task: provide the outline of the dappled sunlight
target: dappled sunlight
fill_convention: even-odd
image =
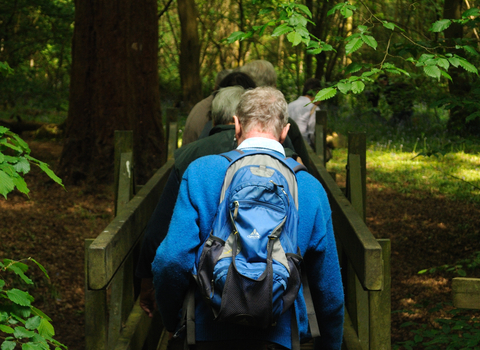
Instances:
[[[0,200],[0,209],[3,210],[25,211],[32,209],[35,205],[35,201],[23,201],[17,202],[8,200]]]

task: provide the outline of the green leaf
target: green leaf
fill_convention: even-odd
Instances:
[[[42,343],[38,343],[28,342],[30,343],[26,343],[22,344],[22,350],[44,350],[49,348],[47,347],[46,349],[45,347]]]
[[[446,72],[442,70],[440,70],[440,71],[442,75],[443,76],[448,79],[452,81],[452,79],[450,75]]]
[[[362,47],[363,43],[361,39],[362,38],[355,38],[348,42],[345,48],[346,48],[346,54],[350,54],[356,51]]]
[[[430,31],[437,32],[441,32],[446,29],[451,25],[452,21],[449,19],[443,19],[438,21],[437,21],[434,23],[430,29]]]
[[[473,47],[466,45],[464,46],[463,47],[463,48],[465,51],[470,53],[476,56],[479,56],[480,55]]]
[[[466,121],[468,122],[480,117],[480,111],[478,111],[473,113],[468,116],[467,115]]]
[[[460,60],[456,57],[452,57],[448,58],[448,60],[454,67],[458,67],[460,64]]]
[[[62,180],[57,176],[55,174],[49,167],[48,164],[43,162],[39,161],[39,164],[38,164],[41,169],[42,170],[53,180],[58,184],[64,187],[62,183]]]
[[[346,74],[350,74],[355,73],[359,71],[364,68],[364,65],[360,63],[356,62],[354,62],[347,66],[346,70]]]
[[[337,85],[337,87],[340,91],[341,93],[345,94],[352,89],[352,84],[350,83],[345,83],[339,82]]]
[[[15,143],[27,154],[29,154],[31,152],[29,147],[27,143],[16,134],[12,132],[8,133],[13,137],[16,142]]]
[[[227,39],[227,41],[228,43],[232,43],[238,40],[242,41],[245,37],[245,33],[241,31],[239,31],[232,33]]]
[[[352,92],[356,94],[360,93],[364,90],[365,86],[365,84],[361,81],[356,81],[352,83]]]
[[[271,36],[279,36],[290,32],[294,29],[291,27],[286,23],[285,23],[275,28]]]
[[[463,59],[459,59],[460,65],[463,68],[467,71],[471,73],[479,74],[478,73],[478,71],[476,67],[467,61]]]
[[[7,194],[14,190],[15,186],[12,178],[4,172],[5,171],[0,170],[0,194],[7,198]]]
[[[426,74],[431,77],[438,78],[439,80],[441,75],[440,70],[437,66],[425,66],[424,69],[425,74]]]
[[[467,10],[462,14],[463,19],[464,18],[472,16],[479,16],[480,14],[480,9],[478,8],[471,8]]]
[[[421,337],[421,336],[417,334],[418,335],[415,335],[414,339],[415,343],[419,343],[423,341],[423,337]]]
[[[3,342],[0,348],[2,350],[13,350],[15,348],[16,344],[17,343],[13,341],[9,341],[7,340]]]
[[[296,46],[301,43],[302,39],[302,36],[297,32],[290,32],[287,36],[288,41],[292,43],[293,46]]]
[[[295,4],[295,8],[296,7],[301,11],[306,14],[309,18],[312,18],[312,14],[310,10],[307,6],[300,4]]]
[[[29,258],[29,260],[30,260],[36,264],[45,275],[48,279],[49,278],[48,274],[46,270],[43,266],[44,265],[42,265],[33,258]]]
[[[44,313],[42,311],[38,309],[33,306],[31,306],[31,310],[34,315],[40,316],[40,317],[49,321],[51,321],[51,319]]]
[[[34,336],[35,332],[27,330],[26,328],[19,326],[17,326],[14,330],[14,334],[15,338],[20,339],[26,338],[30,338]]]
[[[457,270],[458,275],[463,277],[467,276],[466,272],[462,269],[458,269],[460,270]]]
[[[347,5],[344,3],[340,3],[336,5],[333,8],[327,12],[327,16],[329,16],[335,13],[335,11],[340,9],[344,7],[345,6]]]
[[[52,325],[48,320],[44,319],[42,319],[40,324],[38,328],[38,332],[39,334],[47,339],[49,339],[55,335],[54,327]]]
[[[13,165],[15,170],[19,173],[27,174],[30,170],[30,164],[27,159],[23,157],[19,157],[17,163]]]
[[[32,284],[33,284],[32,280],[25,275],[23,269],[17,265],[19,263],[12,265],[8,268],[16,274],[26,283],[31,285]]]
[[[3,287],[5,286],[5,281],[0,279],[0,290],[4,288]],[[1,318],[0,321],[1,323]]]
[[[8,131],[9,131],[9,129],[3,126],[0,126],[0,136],[4,134]]]
[[[13,180],[14,184],[19,191],[27,195],[30,191],[25,181],[21,176],[16,176],[18,177],[14,177]]]
[[[318,92],[313,101],[313,102],[322,101],[329,99],[335,96],[337,92],[338,91],[334,88],[331,87],[320,90],[319,92]]]
[[[42,318],[38,316],[35,316],[28,319],[25,325],[26,328],[30,330],[34,330],[38,328],[40,326],[42,319]]]
[[[383,21],[382,23],[384,27],[393,31],[395,29],[395,25],[392,23],[386,22],[388,21]]]
[[[30,306],[32,301],[35,299],[29,294],[28,293],[21,290],[15,288],[7,291],[6,292],[8,299],[17,304],[23,306]]]
[[[264,8],[259,11],[259,15],[264,15],[272,12],[273,10],[274,12],[274,9],[270,7],[266,8]]]
[[[449,61],[447,59],[443,58],[439,58],[438,60],[437,58],[436,64],[440,67],[446,70],[448,70],[450,65]]]
[[[368,31],[368,27],[363,25],[360,25],[356,28],[362,33],[366,32]]]
[[[373,36],[365,35],[362,34],[361,37],[362,41],[369,46],[376,50],[378,44],[374,37]]]
[[[14,332],[13,328],[5,325],[0,324],[0,331],[8,334],[13,334]]]
[[[349,8],[346,6],[344,6],[344,7],[340,9],[340,13],[345,17],[343,18],[348,18],[352,16],[353,15],[353,11]]]

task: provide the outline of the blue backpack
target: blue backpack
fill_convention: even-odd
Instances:
[[[274,325],[281,314],[292,306],[297,296],[301,284],[307,280],[301,277],[302,256],[297,244],[298,210],[298,200],[296,174],[298,170],[307,168],[290,158],[286,159],[276,152],[266,151],[246,151],[234,150],[221,155],[230,161],[222,188],[220,202],[210,235],[197,252],[193,274],[198,290],[213,310],[215,320],[255,327],[266,328]],[[307,303],[307,307],[312,308],[311,297]],[[291,319],[296,318],[293,310]],[[315,326],[318,331],[315,318]]]

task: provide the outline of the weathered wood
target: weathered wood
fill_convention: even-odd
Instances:
[[[369,350],[369,316],[368,291],[363,290],[362,286],[354,271],[352,264],[348,261],[347,267],[342,269],[346,275],[345,302],[348,313],[353,327],[364,350]]]
[[[169,124],[169,130],[168,149],[168,153],[167,158],[169,159],[173,159],[174,157],[174,153],[177,148],[178,143],[177,122],[173,122]]]
[[[139,192],[125,207],[119,214],[105,229],[95,240],[90,246],[88,264],[89,266],[88,281],[90,289],[102,289],[107,285],[131,249],[140,239],[141,235],[147,224],[160,196],[174,163],[174,160],[169,160],[164,166],[157,171],[154,175]],[[126,236],[125,232],[131,232]]]
[[[350,203],[322,164],[318,156],[315,155],[313,151],[309,150],[309,155],[314,167],[313,172],[322,184],[327,193],[332,210],[332,218],[335,234],[352,264],[363,288],[367,290],[381,290],[383,281],[383,269],[382,250],[379,244],[356,211]]]
[[[133,153],[133,131],[131,130],[124,131],[120,130],[115,130],[114,135],[115,139],[114,140],[114,196],[115,210],[114,212],[117,216],[117,207],[118,189],[119,183],[120,171],[121,153]],[[130,164],[131,168],[133,167],[133,164]]]
[[[348,162],[350,175],[349,188],[348,192],[350,196],[349,199],[352,205],[363,220],[365,220],[366,215],[365,211],[364,202],[364,196],[362,180],[361,175],[361,164],[360,155],[356,154],[348,154]]]
[[[88,288],[88,260],[89,247],[94,240],[95,239],[85,239],[85,318],[85,348],[88,350],[105,350],[107,345],[107,299],[106,290],[93,291]]]
[[[345,311],[345,316],[343,332],[343,337],[342,350],[364,350],[360,342],[349,315],[347,311]]]
[[[148,335],[149,329],[152,323],[152,319],[142,310],[137,300],[125,323],[120,336],[112,348],[114,350],[141,350]],[[163,330],[158,329],[158,333]]]
[[[170,124],[173,123],[177,123],[178,117],[178,110],[177,108],[169,107],[166,111],[165,132],[166,136],[165,140],[166,146],[167,159],[171,159],[170,154],[171,152],[173,155],[174,149],[172,152],[171,141],[171,137],[172,133],[170,129]],[[177,137],[176,133],[178,132],[175,128],[175,137]],[[176,145],[175,148],[176,150]]]
[[[127,153],[122,153],[120,159],[119,166],[118,183],[116,209],[117,214],[130,200],[133,196],[133,171],[132,167],[133,159],[133,155],[132,151]]]
[[[391,350],[391,271],[390,267],[391,249],[391,243],[389,239],[377,239],[382,248],[384,265],[384,281],[382,290],[369,292],[370,322],[370,350]]]
[[[327,123],[327,111],[321,110],[316,112],[315,138],[315,151],[316,153],[323,163],[324,167],[326,163],[327,143],[326,145]]]
[[[476,309],[480,309],[480,278],[466,278],[456,277],[458,278],[453,278],[452,283],[453,302],[455,307],[459,308]]]
[[[360,167],[361,198],[362,202],[361,206],[363,209],[363,215],[360,215],[365,222],[366,215],[366,157],[366,132],[354,133],[349,132],[348,137],[348,153],[349,157],[347,167],[347,174],[346,178],[347,188],[347,198],[352,202],[351,194],[350,190],[352,189],[351,181],[358,183],[357,173],[354,178],[350,173],[352,169],[350,163],[351,155],[358,155],[359,159]]]

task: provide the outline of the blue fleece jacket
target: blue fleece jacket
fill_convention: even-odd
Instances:
[[[174,332],[179,325],[182,305],[191,280],[191,273],[195,260],[195,252],[207,237],[210,232],[219,201],[222,184],[229,162],[223,157],[214,155],[200,158],[192,163],[182,177],[179,194],[167,236],[158,249],[152,266],[157,302],[164,325],[168,331]],[[299,200],[299,214],[298,243],[306,264],[308,277],[321,334],[320,338],[315,340],[315,349],[341,349],[344,311],[344,296],[331,218],[331,211],[325,191],[319,182],[305,171],[297,173]],[[276,325],[265,330],[216,322],[208,305],[197,294],[195,304],[196,341],[209,341],[247,339],[254,339],[270,341],[291,349],[291,315],[289,311],[282,315]],[[302,290],[295,301],[296,314],[301,340],[309,340],[307,313]]]

